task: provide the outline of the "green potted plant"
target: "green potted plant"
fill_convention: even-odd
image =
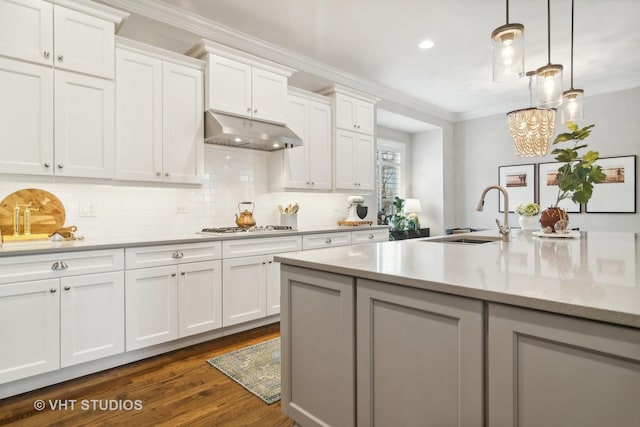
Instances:
[[[540,222],[545,231],[552,232],[556,229],[565,230],[568,223],[568,216],[565,210],[557,207],[561,200],[570,199],[575,203],[587,203],[593,193],[593,185],[602,182],[606,177],[601,168],[595,163],[599,158],[599,152],[590,150],[580,155],[580,150],[587,148],[587,144],[582,142],[591,135],[591,129],[596,125],[592,124],[579,129],[574,122],[567,122],[566,126],[571,131],[557,135],[552,145],[568,142],[574,145],[566,148],[555,148],[552,152],[557,162],[564,163],[558,170],[556,178],[558,191],[555,203],[549,208],[542,212]],[[559,227],[555,225],[561,220]]]
[[[515,211],[518,216],[519,226],[524,230],[533,230],[538,229],[538,216],[540,212],[540,206],[536,203],[521,203],[516,207]]]

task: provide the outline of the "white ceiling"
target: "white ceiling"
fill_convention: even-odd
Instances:
[[[152,19],[163,19],[161,14],[153,16],[153,5],[162,7],[179,17],[171,25],[196,17],[204,18],[195,29],[212,21],[266,42],[266,47],[276,45],[304,58],[305,63],[321,64],[364,79],[386,90],[390,90],[442,117],[458,120],[506,112],[530,105],[526,78],[510,83],[493,83],[492,79],[490,31],[506,22],[504,0],[178,0],[100,0],[120,8],[135,3],[145,5],[146,9],[129,10]],[[640,0],[576,0],[575,25],[574,87],[584,89],[588,108],[588,96],[640,86]],[[525,25],[525,65],[527,70],[546,65],[547,58],[546,1],[542,0],[510,0],[510,21]],[[565,65],[565,89],[569,87],[571,0],[552,0],[551,5],[551,62]],[[186,33],[176,35],[172,48],[186,50],[192,41]],[[417,49],[417,43],[426,38],[433,40],[436,46],[429,50]],[[158,39],[170,36],[158,33]]]

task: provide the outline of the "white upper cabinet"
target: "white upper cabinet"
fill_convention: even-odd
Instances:
[[[114,39],[115,27],[128,15],[102,5],[90,3],[84,5],[69,3],[70,8],[76,6],[83,11],[76,10],[40,0],[0,0],[0,55],[6,56],[77,72],[113,79],[114,75]]]
[[[348,131],[341,130],[337,130],[335,144],[335,188],[340,189],[365,190],[370,191],[374,189],[375,169],[375,163],[374,154],[375,150],[373,137]]]
[[[303,141],[304,145],[271,153],[271,187],[275,189],[291,189],[330,190],[332,186],[332,163],[331,159],[332,125],[332,112],[330,99],[319,95],[299,90],[290,89],[287,110],[287,124]]]
[[[55,175],[72,177],[112,178],[114,174],[115,141],[114,136],[115,110],[114,87],[113,81],[65,71],[56,71],[55,76],[55,142],[54,147]]]
[[[208,108],[219,111],[259,120],[280,123],[286,123],[285,111],[287,92],[287,77],[240,62],[216,55],[211,55],[209,59],[209,101]]]
[[[119,38],[116,56],[116,116],[116,178],[124,180],[187,183],[201,183],[204,175],[203,150],[203,76],[204,62]]]
[[[374,135],[374,105],[372,102],[361,100],[357,98],[342,94],[337,93],[335,97],[336,103],[336,128],[353,131],[369,135]]]
[[[188,55],[207,61],[205,108],[238,116],[282,124],[286,123],[286,109],[288,78],[295,70],[259,57],[240,51],[218,43],[206,40],[201,40],[188,51]]]

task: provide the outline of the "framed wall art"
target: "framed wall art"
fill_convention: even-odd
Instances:
[[[543,210],[555,204],[557,199],[558,193],[557,175],[559,167],[565,163],[555,162],[551,162],[547,163],[538,163],[538,199],[541,210]],[[581,213],[581,205],[575,203],[570,199],[564,199],[558,203],[558,207],[563,209],[569,213]]]
[[[596,162],[602,169],[606,176],[605,181],[594,185],[593,194],[586,206],[586,213],[636,213],[636,155],[628,156],[601,158]]]
[[[503,187],[507,190],[509,197],[509,212],[514,212],[519,203],[528,203],[535,202],[535,164],[524,164],[520,165],[499,166],[499,185]],[[504,199],[501,192],[499,198],[499,212],[504,212]]]

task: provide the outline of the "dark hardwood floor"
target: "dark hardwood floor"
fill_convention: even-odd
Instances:
[[[293,422],[281,412],[280,402],[268,405],[206,362],[211,357],[279,336],[279,324],[274,324],[182,349],[102,372],[5,399],[0,400],[0,425],[41,426],[125,425],[134,426],[257,426],[263,427],[292,426]],[[33,403],[39,400],[76,400],[75,408],[37,411]],[[100,409],[99,404],[106,405],[115,399],[132,406],[136,400],[140,401],[141,409],[123,410]],[[84,409],[80,404],[86,400]],[[97,399],[103,403],[91,402]]]

